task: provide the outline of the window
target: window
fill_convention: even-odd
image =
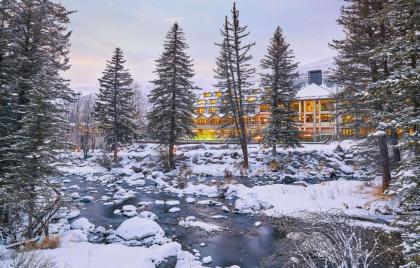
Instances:
[[[322,114],[321,117],[321,121],[324,122],[334,122],[334,116],[330,114]]]
[[[221,98],[222,96],[222,92],[215,92],[215,96],[218,98]]]
[[[196,114],[204,114],[205,112],[205,108],[197,108],[196,110]]]
[[[307,101],[305,102],[306,108],[306,112],[313,112],[314,110],[314,101]]]
[[[260,107],[260,111],[263,112],[268,112],[270,110],[270,106],[267,104],[262,104]]]
[[[314,120],[314,118],[312,114],[308,114],[310,115],[306,115],[306,123],[312,123]]]
[[[210,102],[211,105],[216,105],[217,103],[217,99],[211,99]]]
[[[207,93],[203,93],[203,95],[206,99],[207,98],[211,97],[211,93],[209,92],[205,92]]]
[[[254,96],[248,96],[247,99],[248,102],[255,102],[256,101],[256,97]]]
[[[298,112],[299,110],[299,102],[294,101],[294,102],[291,103],[291,107],[293,111]]]
[[[342,135],[347,136],[352,136],[354,134],[354,130],[352,129],[347,128],[343,128],[342,131]]]
[[[198,103],[198,105],[205,105],[205,100],[199,100]]]
[[[217,113],[218,112],[218,108],[216,107],[211,107],[208,109],[209,113]]]

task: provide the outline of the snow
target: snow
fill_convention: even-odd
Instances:
[[[377,201],[375,197],[372,193],[373,186],[365,186],[363,181],[349,181],[341,179],[337,181],[332,181],[311,185],[304,187],[294,185],[272,184],[274,185],[256,186],[250,188],[243,185],[231,185],[228,191],[228,195],[237,197],[235,204],[235,208],[241,212],[250,213],[262,210],[264,214],[271,216],[279,216],[284,215],[295,216],[300,213],[311,212],[311,213],[332,211],[335,210],[349,214],[362,212],[367,210],[367,205],[373,202]]]
[[[176,200],[168,200],[170,201],[165,201],[165,204],[169,206],[173,206],[181,204],[180,203],[180,201]]]
[[[162,245],[154,245],[148,248],[144,247],[130,247],[120,244],[96,244],[84,242],[78,243],[66,243],[60,248],[40,251],[44,256],[53,258],[56,263],[57,267],[92,268],[113,268],[117,267],[132,268],[155,268],[158,263],[162,262],[166,258],[173,256],[177,257],[178,262],[176,268],[190,267],[195,268],[202,267],[200,262],[196,261],[193,255],[185,251],[183,251],[179,243],[173,242]]]
[[[115,232],[117,236],[121,237],[125,240],[141,240],[141,239],[153,236],[160,237],[164,237],[164,232],[162,228],[153,220],[139,217],[134,217],[129,219],[122,222]]]
[[[181,209],[177,207],[173,207],[168,210],[170,213],[173,213],[181,211]]]
[[[312,83],[304,87],[298,91],[296,97],[299,99],[313,99],[322,97],[326,98],[330,97],[332,92],[327,88],[323,86],[320,86],[316,84]]]
[[[158,217],[155,213],[147,211],[142,211],[138,216],[142,218],[144,218],[152,220],[157,220],[158,218]]]
[[[88,241],[87,234],[81,230],[70,230],[61,234],[61,241],[62,243],[75,242],[86,242]]]
[[[196,202],[196,199],[192,197],[187,197],[185,200],[186,203],[192,203]]]
[[[217,225],[208,223],[201,221],[197,221],[196,222],[195,217],[188,217],[184,220],[179,221],[179,225],[185,227],[185,228],[192,227],[197,227],[207,232],[214,232],[222,230],[223,228]]]
[[[71,227],[72,229],[76,229],[81,230],[87,232],[94,230],[94,224],[90,223],[88,219],[86,218],[80,218],[78,219],[77,219],[71,223]]]
[[[203,258],[202,261],[204,264],[208,264],[212,262],[213,261],[211,256],[207,256]]]

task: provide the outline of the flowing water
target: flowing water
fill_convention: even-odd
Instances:
[[[272,254],[275,243],[277,239],[274,228],[265,217],[223,211],[220,205],[210,205],[190,204],[185,202],[186,196],[180,197],[175,194],[156,190],[153,182],[148,181],[147,186],[136,188],[137,193],[135,197],[127,200],[120,204],[107,206],[102,201],[85,204],[80,204],[81,217],[85,217],[95,225],[114,229],[128,217],[113,214],[115,209],[120,209],[124,205],[136,205],[140,202],[153,202],[157,200],[179,200],[180,204],[175,206],[182,210],[173,214],[167,211],[173,206],[152,204],[142,209],[155,213],[158,217],[157,222],[165,231],[167,237],[171,237],[178,242],[187,250],[198,249],[202,257],[212,256],[213,261],[209,266],[217,266],[226,267],[234,265],[238,265],[242,268],[261,267],[260,262],[263,258]],[[72,181],[72,183],[80,186],[79,195],[92,195],[97,201],[105,193],[109,191],[104,185],[86,181],[81,178],[68,176]],[[210,233],[195,227],[186,228],[179,225],[179,220],[188,216],[195,216],[196,220],[217,225],[226,230]],[[232,201],[205,197],[201,198],[195,197],[197,201],[205,199],[223,203],[232,208]],[[248,182],[246,178],[240,178],[241,182],[252,186],[254,180]],[[257,221],[262,222],[259,227],[254,226]],[[201,248],[200,243],[207,244]],[[124,189],[130,189],[127,185]],[[207,182],[211,181],[209,177]]]

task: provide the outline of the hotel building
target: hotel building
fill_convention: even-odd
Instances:
[[[307,82],[302,82],[299,91],[297,92],[296,99],[292,104],[292,108],[296,111],[296,118],[301,134],[301,139],[309,141],[318,141],[328,138],[333,139],[338,136],[338,120],[336,114],[336,106],[334,98],[332,97],[333,87],[327,87],[323,82],[322,71],[317,70],[308,72]],[[196,126],[194,130],[195,136],[195,140],[207,141],[224,140],[234,137],[234,131],[232,127],[223,127],[231,124],[234,120],[229,116],[223,114],[220,109],[221,105],[222,91],[208,91],[200,94],[195,106],[195,115],[194,120]],[[245,118],[246,126],[250,139],[255,142],[259,142],[262,140],[263,130],[267,125],[270,114],[270,105],[263,103],[262,98],[262,93],[263,89],[255,89],[248,95],[244,96],[244,104],[248,112]]]

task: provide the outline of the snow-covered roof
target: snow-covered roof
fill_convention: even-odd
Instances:
[[[313,99],[326,98],[330,98],[332,93],[332,91],[323,85],[318,85],[314,83],[313,83],[304,87],[299,90],[296,96],[299,99]]]

